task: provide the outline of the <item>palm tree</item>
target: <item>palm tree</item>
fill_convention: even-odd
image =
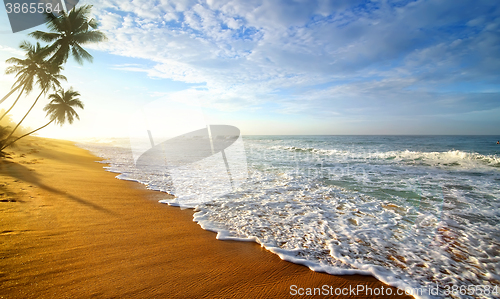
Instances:
[[[7,136],[9,133],[9,127],[0,125],[0,158],[6,157],[8,154],[4,152],[3,153],[3,148],[9,141],[9,140],[3,137]]]
[[[98,24],[94,18],[89,19],[89,15],[92,7],[91,5],[86,5],[78,8],[74,8],[68,13],[64,10],[59,18],[53,14],[47,14],[48,22],[47,26],[51,32],[34,31],[28,35],[46,42],[52,43],[46,51],[53,56],[48,61],[57,64],[64,64],[67,60],[70,54],[79,64],[83,64],[84,59],[92,62],[93,58],[88,52],[81,47],[82,44],[93,43],[106,40],[105,34],[97,30]]]
[[[17,90],[20,88],[20,85],[17,86],[14,84],[10,92],[6,95],[0,100],[0,104],[2,103],[8,98]],[[15,88],[13,87],[16,86]]]
[[[8,139],[10,138],[28,115],[36,104],[42,95],[47,93],[49,90],[54,89],[61,86],[60,84],[60,80],[66,80],[65,76],[59,74],[62,69],[61,65],[54,65],[49,63],[45,63],[44,66],[37,75],[37,82],[41,90],[40,94],[38,96],[30,108],[18,124],[14,128],[10,133],[10,135],[6,138]]]
[[[43,77],[49,67],[48,62],[44,59],[46,55],[47,46],[43,47],[38,42],[35,46],[24,40],[19,47],[26,52],[26,59],[20,59],[13,57],[6,60],[7,63],[15,64],[7,68],[5,72],[7,74],[16,74],[17,80],[14,84],[10,93],[2,101],[8,97],[11,94],[22,86],[22,89],[15,101],[11,106],[0,118],[1,121],[12,109],[18,101],[23,93],[29,94],[32,91],[35,78]]]
[[[77,91],[73,91],[72,86],[69,90],[65,91],[62,89],[58,90],[56,93],[49,95],[49,99],[52,101],[44,107],[44,110],[50,118],[49,122],[43,126],[19,137],[0,148],[0,151],[11,145],[20,139],[27,136],[32,134],[46,127],[54,122],[62,126],[66,121],[70,124],[73,123],[75,118],[79,120],[79,117],[73,107],[78,107],[84,110],[84,105],[77,97],[81,95]]]

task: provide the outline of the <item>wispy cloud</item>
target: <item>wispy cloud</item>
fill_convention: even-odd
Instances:
[[[259,0],[237,1],[177,1],[117,0],[89,1],[95,8],[95,13],[110,41],[93,47],[123,56],[146,59],[153,62],[154,66],[114,66],[122,70],[147,72],[149,76],[163,78],[189,83],[204,83],[204,89],[195,87],[173,93],[173,97],[196,98],[205,104],[228,110],[265,107],[268,102],[276,103],[275,111],[285,113],[306,113],[320,117],[374,114],[402,114],[427,115],[488,110],[499,107],[500,59],[500,7],[492,1],[329,1],[267,1]]]
[[[6,46],[4,46],[0,45],[0,51],[9,53],[10,54],[17,56],[21,56],[21,57],[25,55],[25,53],[21,50]]]

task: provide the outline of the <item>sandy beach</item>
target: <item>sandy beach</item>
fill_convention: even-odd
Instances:
[[[66,141],[36,138],[28,138],[12,150],[12,158],[1,160],[0,168],[0,298],[259,298],[275,298],[298,297],[290,295],[292,285],[302,288],[320,288],[326,285],[335,288],[350,288],[362,285],[373,288],[389,287],[370,276],[336,276],[314,272],[306,267],[283,261],[254,242],[217,241],[215,233],[202,230],[193,220],[193,211],[167,206],[156,201],[167,198],[167,194],[148,190],[140,184],[116,179],[116,174],[105,171],[98,158]],[[375,296],[341,296],[337,297],[371,298]]]

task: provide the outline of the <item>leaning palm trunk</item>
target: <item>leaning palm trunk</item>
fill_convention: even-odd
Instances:
[[[35,101],[28,111],[21,120],[11,132],[9,136],[6,138],[8,139],[13,135],[16,130],[21,124],[31,111],[36,104],[39,99],[44,92],[44,90],[42,90],[38,97],[37,97]],[[4,147],[5,149],[5,146]]]
[[[18,88],[19,90],[20,85],[19,85],[13,89],[5,96],[0,100],[0,104],[4,102],[9,96],[10,98],[10,94],[11,96],[13,92],[14,93]]]
[[[74,118],[80,119],[73,107],[78,107],[82,109],[85,108],[83,104],[77,97],[81,95],[71,88],[67,91],[60,89],[54,94],[49,95],[49,99],[52,99],[50,103],[45,106],[43,110],[47,112],[47,116],[50,116],[50,122],[43,126],[33,131],[23,135],[11,142],[5,141],[6,145],[0,147],[0,152],[7,147],[11,145],[18,140],[24,137],[34,133],[44,128],[53,122],[59,123],[61,125],[67,121],[69,124],[73,123]],[[36,100],[35,102],[31,108],[36,104]],[[6,140],[12,135],[12,131],[11,134]],[[41,94],[37,99],[41,96]]]
[[[25,86],[24,86],[19,95],[15,101],[7,111],[0,117],[0,121],[11,111],[18,101],[23,93],[25,89]]]
[[[0,151],[1,151],[6,148],[10,146],[14,143],[22,138],[23,138],[36,132],[46,127],[51,124],[51,123],[55,121],[55,119],[53,119],[45,125],[37,129],[23,135],[17,138],[11,142],[6,144],[6,145],[1,148],[0,147]]]

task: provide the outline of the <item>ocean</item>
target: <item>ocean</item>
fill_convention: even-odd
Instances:
[[[213,182],[215,177],[208,164],[200,164],[185,172],[182,180],[175,179],[157,164],[138,169],[128,139],[111,139],[104,142],[85,142],[78,145],[105,159],[107,170],[118,173],[118,178],[140,182],[152,189],[177,195],[179,199],[161,202],[195,209],[194,220],[204,229],[218,232],[217,238],[257,242],[285,260],[305,265],[314,270],[335,274],[369,274],[395,287],[431,289],[437,286],[441,292],[438,296],[425,294],[415,297],[470,298],[500,298],[500,167],[500,145],[496,144],[499,136],[242,136],[238,140],[245,154],[238,159],[246,174],[229,189],[213,190],[221,187]],[[193,181],[204,181],[203,191],[186,195]],[[472,287],[474,294],[460,291]],[[448,290],[454,294],[445,295]]]

